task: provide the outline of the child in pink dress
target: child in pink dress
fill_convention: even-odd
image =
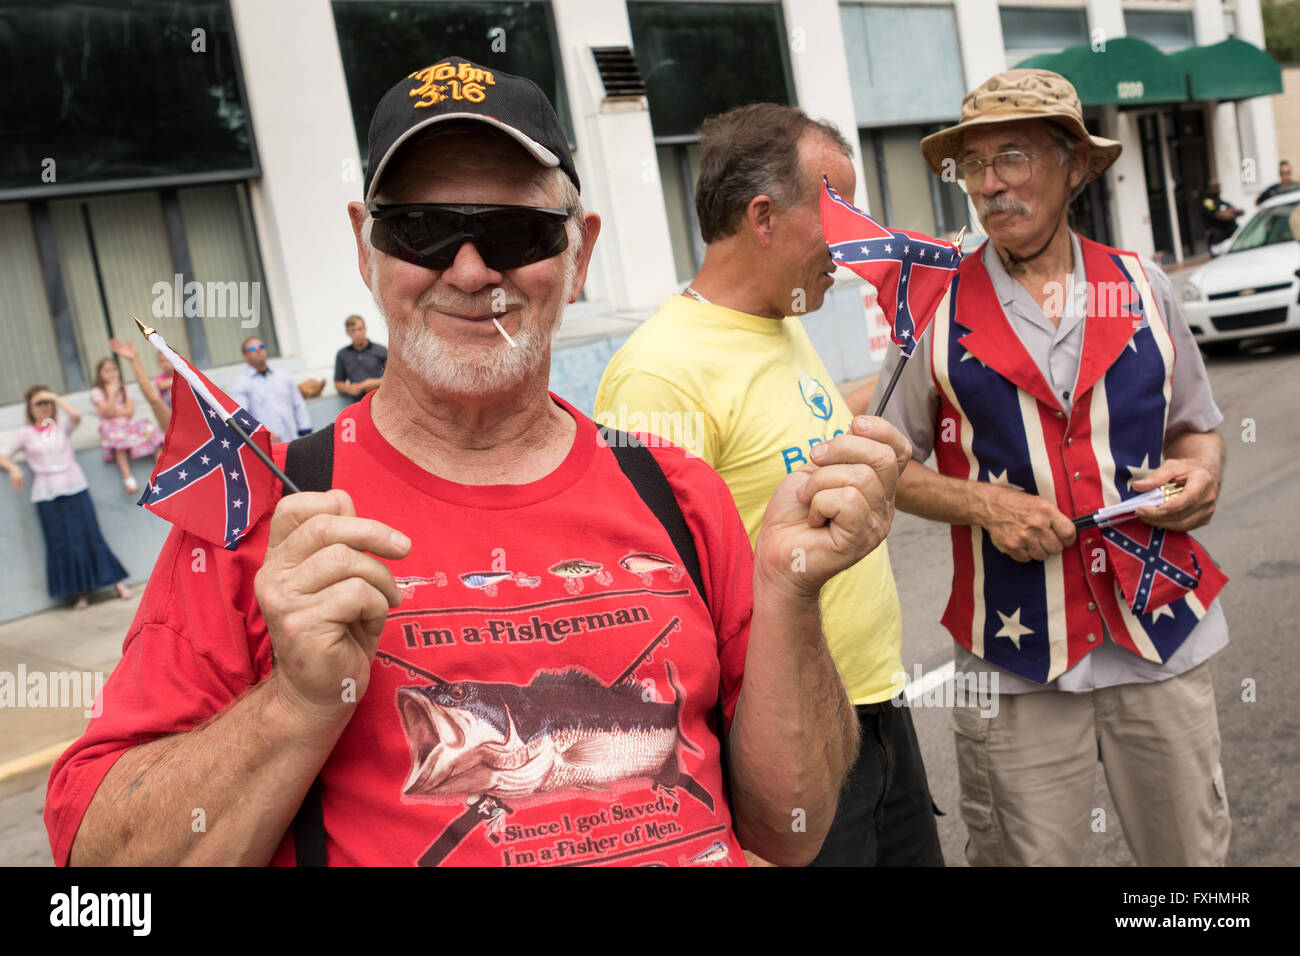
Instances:
[[[89,393],[100,419],[99,431],[104,461],[115,461],[122,476],[124,487],[129,494],[139,492],[138,484],[130,472],[128,457],[136,459],[156,454],[164,439],[163,433],[153,423],[134,419],[134,403],[122,382],[120,370],[114,358],[108,356],[99,363],[96,370],[96,387]]]

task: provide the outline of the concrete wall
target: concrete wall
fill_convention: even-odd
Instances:
[[[116,465],[103,462],[99,449],[95,447],[78,453],[77,459],[86,476],[102,532],[110,546],[129,574],[128,582],[133,584],[147,578],[170,526],[163,520],[136,506],[138,496],[125,493]],[[30,501],[30,490],[15,493],[8,487],[0,502],[0,553],[3,565],[0,569],[0,620],[17,618],[56,606],[47,593],[44,541],[36,509]],[[142,489],[153,464],[152,457],[133,462],[132,470]],[[93,417],[81,425],[78,431],[95,430]],[[25,467],[28,490],[32,475]]]
[[[1288,64],[1283,67],[1284,93],[1271,97],[1276,126],[1276,140],[1279,157],[1287,159],[1292,163],[1293,169],[1300,164],[1300,64]],[[1274,180],[1267,175],[1269,171],[1265,171],[1266,185]]]
[[[1253,159],[1257,172],[1255,182],[1242,184],[1245,197],[1253,201],[1260,191],[1276,181],[1279,152],[1275,122],[1280,113],[1275,115],[1273,104],[1275,97],[1257,97],[1235,104],[1241,143],[1240,150],[1242,157]],[[1240,38],[1261,48],[1266,46],[1259,0],[1237,0],[1236,7],[1237,34]]]
[[[361,167],[330,0],[285,0],[271,4],[257,0],[232,0],[232,10],[263,178],[250,184],[251,203],[282,355],[298,356],[308,367],[332,366],[333,354],[342,345],[343,321],[351,312],[364,315],[372,337],[386,342],[386,329],[358,272],[355,242],[346,211],[347,202],[362,200]]]

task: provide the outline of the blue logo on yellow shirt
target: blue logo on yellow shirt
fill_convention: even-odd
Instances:
[[[829,421],[833,411],[833,404],[829,392],[819,381],[800,370],[800,377],[798,381],[798,387],[803,401],[817,418],[824,421]]]

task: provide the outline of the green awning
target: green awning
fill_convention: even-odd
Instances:
[[[1188,100],[1187,83],[1183,71],[1155,46],[1137,38],[1121,37],[1107,40],[1103,50],[1094,51],[1088,43],[1074,46],[1057,53],[1035,56],[1020,62],[1017,67],[1048,69],[1063,75],[1074,85],[1083,106],[1117,105],[1122,106],[1163,104]]]
[[[1167,56],[1186,75],[1191,96],[1195,100],[1234,101],[1262,95],[1271,95],[1283,92],[1281,67],[1269,54],[1250,43],[1236,38],[1230,38],[1215,44],[1193,47]]]

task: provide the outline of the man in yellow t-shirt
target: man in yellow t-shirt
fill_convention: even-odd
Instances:
[[[618,429],[654,433],[704,458],[727,481],[753,543],[772,492],[787,474],[816,459],[818,444],[849,431],[855,413],[865,413],[867,396],[841,397],[796,314],[818,309],[833,281],[834,267],[820,229],[819,190],[823,173],[842,195],[852,196],[856,178],[848,145],[833,124],[816,122],[794,107],[755,103],[711,118],[700,128],[702,156],[695,200],[707,253],[699,273],[682,295],[673,295],[611,359],[596,398],[596,420]],[[862,732],[861,752],[816,865],[942,865],[933,807],[910,714],[893,703],[903,687],[900,609],[885,543],[826,584],[821,592],[823,627],[830,650],[857,710]],[[889,428],[881,419],[872,419],[872,428]]]

